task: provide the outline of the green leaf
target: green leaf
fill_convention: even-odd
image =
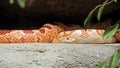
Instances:
[[[110,68],[115,68],[116,67],[116,63],[117,65],[120,59],[120,51],[118,49],[113,55],[110,60]]]
[[[107,63],[107,61],[104,61],[95,68],[105,68]]]
[[[9,0],[9,3],[12,4],[14,3],[14,0]]]
[[[117,0],[113,0],[113,1],[117,3]]]
[[[94,11],[92,10],[88,15],[84,21],[84,25],[85,29],[87,29],[90,22],[92,18],[93,14]]]
[[[17,0],[18,3],[21,8],[24,8],[25,6],[25,1],[27,0]]]
[[[116,24],[112,26],[107,28],[104,33],[103,38],[106,39],[113,36],[116,32],[119,27],[119,24]]]
[[[98,21],[100,21],[104,8],[104,6],[101,6],[98,11],[97,17]]]

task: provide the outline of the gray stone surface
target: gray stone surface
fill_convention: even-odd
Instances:
[[[118,44],[60,44],[42,43],[25,43],[19,44],[20,43],[16,44],[0,44],[0,68],[95,68],[95,65],[106,59],[110,57],[117,48],[120,45]]]

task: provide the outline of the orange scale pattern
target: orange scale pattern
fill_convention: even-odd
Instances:
[[[59,32],[64,31],[64,29],[56,25],[48,24],[44,24],[46,25],[42,25],[44,26],[37,30],[0,30],[0,43],[27,43],[42,42],[43,43],[52,42],[52,41],[56,36],[57,38],[58,33],[61,33]]]

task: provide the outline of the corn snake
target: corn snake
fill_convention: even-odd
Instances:
[[[0,30],[0,43],[33,43],[37,42],[38,43],[111,43],[116,42],[116,38],[119,42],[120,40],[120,32],[116,32],[116,33],[115,37],[111,37],[105,40],[102,37],[105,30],[101,29],[88,29],[86,32],[83,28],[82,30],[81,27],[77,27],[79,28],[78,29],[74,29],[77,28],[75,25],[75,28],[71,27],[73,28],[65,26],[63,28],[63,25],[59,26],[60,25],[46,24],[44,25],[39,29],[37,30]]]

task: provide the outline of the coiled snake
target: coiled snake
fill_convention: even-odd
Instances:
[[[120,40],[120,34],[119,30],[118,33],[117,31],[115,37],[111,37],[107,39],[104,40],[103,37],[102,37],[105,30],[101,29],[88,29],[86,32],[83,28],[82,30],[81,27],[77,27],[80,29],[74,29],[72,26],[72,28],[64,26],[60,25],[62,26],[50,24],[46,24],[44,25],[39,29],[37,30],[0,30],[0,43],[36,43],[34,42],[43,43],[111,43],[116,42],[116,38],[119,42]],[[77,28],[76,26],[73,27]]]

